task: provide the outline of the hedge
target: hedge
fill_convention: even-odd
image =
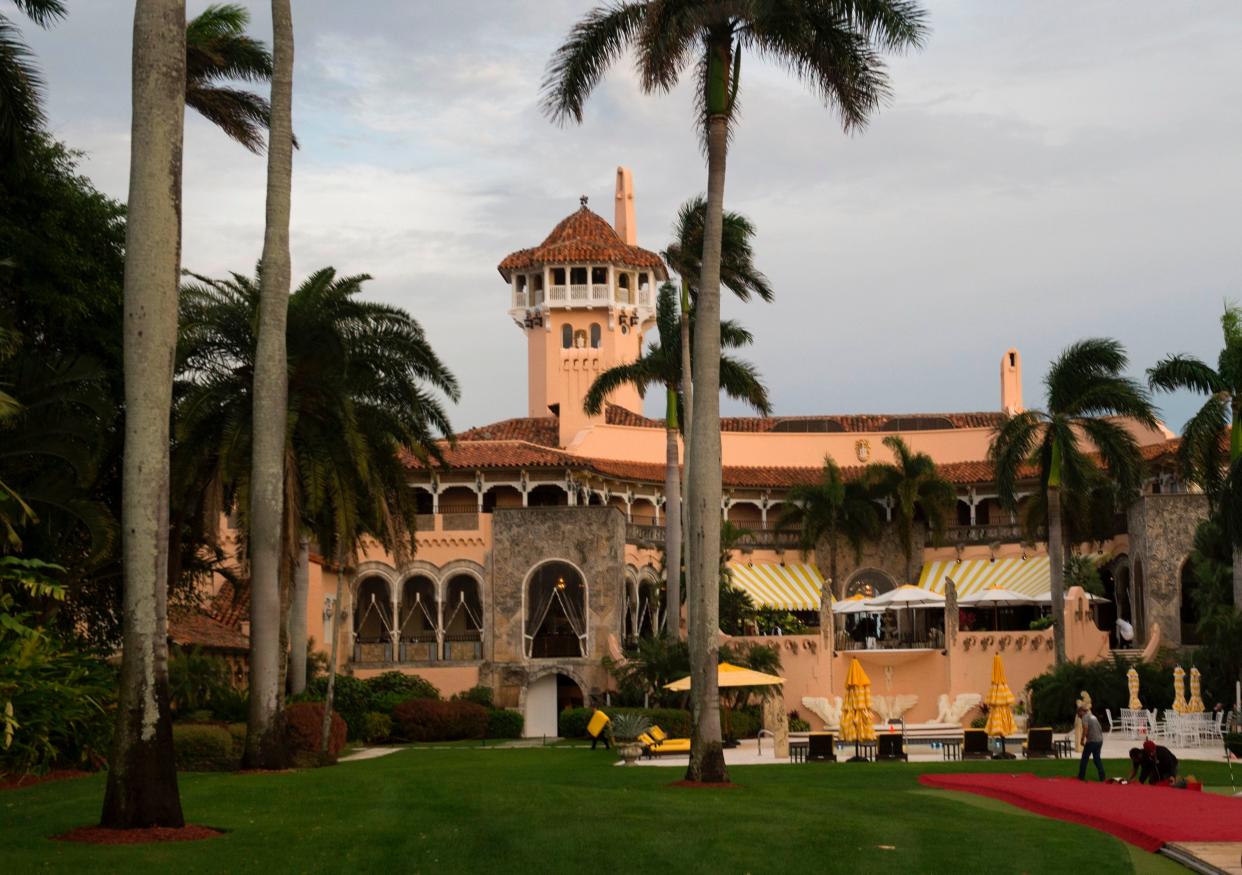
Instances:
[[[393,735],[393,722],[390,715],[375,711],[367,713],[364,717],[360,735],[363,741],[372,744],[385,741]]]
[[[192,771],[226,771],[238,768],[239,759],[235,758],[233,739],[228,730],[216,724],[174,724],[172,728],[176,766],[179,770]]]
[[[410,741],[419,742],[467,739],[483,739],[486,735],[489,723],[489,713],[487,709],[475,703],[460,701],[443,702],[427,699],[413,699],[401,703],[394,708],[393,720],[402,737]]]
[[[324,704],[320,702],[298,702],[286,707],[285,712],[287,748],[296,765],[307,765],[317,763],[321,754]],[[338,713],[333,711],[329,735],[328,757],[334,759],[346,744],[347,726]]]
[[[659,708],[651,709],[607,706],[601,709],[611,716],[623,713],[633,713],[642,715],[652,724],[657,725],[672,737],[689,737],[691,733],[691,716],[688,710]],[[748,708],[738,711],[730,711],[726,719],[722,708],[722,727],[727,722],[733,737],[748,738],[755,736],[762,725],[761,717],[757,708]],[[561,710],[558,720],[558,734],[565,738],[587,738],[587,724],[596,708],[577,708]]]
[[[333,708],[345,722],[350,740],[364,738],[364,725],[369,713],[376,712],[391,716],[396,704],[413,699],[438,700],[440,691],[427,680],[417,675],[404,674],[398,671],[389,671],[364,681],[349,675],[337,674],[334,683]],[[326,697],[327,678],[316,678],[297,699],[303,702],[323,702]]]
[[[1068,662],[1029,681],[1032,726],[1051,726],[1059,731],[1073,726],[1076,704],[1083,689],[1090,694],[1094,711],[1103,723],[1105,708],[1116,715],[1120,709],[1128,707],[1129,695],[1126,675],[1132,663],[1118,656],[1089,663],[1078,661]],[[1171,669],[1155,663],[1138,661],[1132,664],[1140,678],[1140,697],[1145,707],[1163,710],[1172,707]]]
[[[508,739],[521,738],[524,726],[524,718],[520,712],[507,709],[490,709],[488,716],[488,721],[486,734],[489,739]]]

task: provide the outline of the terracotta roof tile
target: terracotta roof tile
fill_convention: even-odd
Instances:
[[[249,647],[249,638],[238,629],[223,623],[201,610],[174,610],[170,612],[168,623],[169,637],[173,643],[184,646],[198,646],[213,649],[220,649],[238,651],[246,651]]]
[[[765,417],[721,417],[721,432],[782,432],[805,433],[860,432],[864,433],[903,432],[938,429],[995,428],[1004,420],[1003,412],[975,412],[920,414],[869,414]],[[610,405],[606,410],[607,424],[637,427],[664,428],[663,420],[649,418],[615,405]]]
[[[250,595],[248,588],[235,589],[231,581],[225,580],[213,598],[207,612],[212,618],[228,627],[239,629],[242,622],[249,621]]]
[[[648,250],[626,244],[607,221],[584,206],[559,223],[539,246],[516,251],[505,257],[497,267],[507,281],[512,272],[547,265],[562,265],[572,263],[620,264],[630,267],[653,270],[657,279],[667,279],[667,271],[659,255]]]
[[[518,440],[549,447],[556,448],[559,442],[558,420],[554,417],[529,417],[507,419],[494,423],[469,429],[456,435],[459,441]]]
[[[453,469],[471,469],[517,467],[533,467],[582,468],[587,466],[582,458],[548,447],[517,440],[491,440],[477,441],[459,440],[455,447],[443,446],[444,466]],[[406,453],[405,461],[412,468],[437,467],[433,464],[426,464]]]

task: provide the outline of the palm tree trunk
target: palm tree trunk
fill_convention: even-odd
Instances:
[[[321,735],[321,754],[327,755],[329,748],[330,734],[334,700],[334,686],[338,656],[339,641],[342,633],[341,624],[344,617],[343,604],[343,595],[348,589],[346,579],[346,562],[343,554],[338,560],[336,598],[334,606],[334,614],[325,700],[325,705]]]
[[[687,780],[716,783],[729,781],[722,746],[717,677],[719,634],[719,577],[721,518],[721,442],[719,424],[720,309],[720,268],[723,206],[727,144],[726,98],[732,45],[727,41],[709,46],[708,147],[708,192],[693,354],[694,394],[688,485],[688,585],[691,592],[689,634],[692,694],[692,745]]]
[[[1056,665],[1062,665],[1067,660],[1065,641],[1064,608],[1064,539],[1060,493],[1060,487],[1050,485],[1047,489],[1048,549],[1050,573],[1051,605]]]
[[[167,587],[169,536],[169,434],[180,266],[181,206],[180,202],[186,65],[184,0],[136,0],[133,43],[131,161],[124,280],[124,358],[125,422],[122,511],[124,588],[123,597],[123,646],[116,728],[100,824],[114,828],[184,826],[173,753],[167,669]]]
[[[307,615],[309,587],[309,548],[307,540],[304,538],[300,540],[296,567],[294,571],[293,590],[288,622],[290,642],[290,683],[289,687],[291,694],[296,695],[304,691],[307,681]]]
[[[249,768],[281,768],[285,761],[280,709],[281,617],[280,568],[282,536],[284,465],[287,419],[287,376],[286,325],[290,278],[289,226],[292,152],[291,100],[294,46],[290,0],[272,0],[274,65],[272,80],[271,121],[268,155],[266,225],[262,261],[259,326],[255,363],[251,503],[251,631],[249,720],[243,764]]]
[[[690,330],[690,301],[689,288],[684,279],[681,284],[680,319],[681,394],[685,417],[683,431],[685,435],[685,463],[686,467],[683,477],[688,479],[693,417],[693,391]],[[683,480],[683,499],[689,501],[688,483]]]
[[[832,599],[834,591],[837,587],[838,565],[838,546],[835,532],[830,532],[829,537],[829,580],[821,592],[820,609],[820,623],[822,646],[832,648],[834,630],[834,618],[832,612]]]
[[[680,639],[681,593],[681,501],[677,414],[677,390],[671,386],[667,389],[666,434],[666,471],[665,556],[666,586],[665,635],[668,640],[675,643]]]

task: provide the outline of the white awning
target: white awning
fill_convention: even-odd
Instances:
[[[733,563],[729,567],[733,584],[748,593],[757,607],[771,607],[785,610],[818,611],[824,581],[817,569],[808,563],[765,564]]]
[[[954,581],[959,597],[996,586],[1037,599],[1050,591],[1050,568],[1047,554],[1025,558],[986,559],[933,561],[924,565],[918,586],[942,594],[945,590],[945,576]]]

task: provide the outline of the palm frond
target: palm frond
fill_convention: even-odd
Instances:
[[[43,27],[47,27],[57,20],[63,19],[67,14],[67,8],[64,0],[12,0],[18,9],[37,24]]]
[[[572,28],[565,42],[557,49],[547,69],[542,87],[541,105],[545,113],[557,123],[582,122],[584,103],[608,68],[633,41],[648,11],[648,4],[644,2],[618,2],[608,6],[596,7]]]
[[[1153,390],[1170,392],[1183,389],[1198,393],[1210,395],[1227,389],[1217,373],[1207,365],[1195,357],[1187,355],[1174,355],[1162,360],[1147,371],[1148,383]]]
[[[728,396],[746,403],[761,415],[765,416],[770,415],[771,407],[767,391],[754,364],[722,354],[720,364],[719,380],[721,390]]]
[[[1029,464],[1044,434],[1047,415],[1041,411],[1031,409],[1006,418],[996,430],[989,447],[988,460],[992,464],[1000,503],[1012,511],[1016,506],[1016,488],[1023,467]]]
[[[6,18],[0,14],[0,158],[8,159],[22,153],[22,143],[46,123],[42,108],[43,81],[32,60],[32,56],[16,27]]]

